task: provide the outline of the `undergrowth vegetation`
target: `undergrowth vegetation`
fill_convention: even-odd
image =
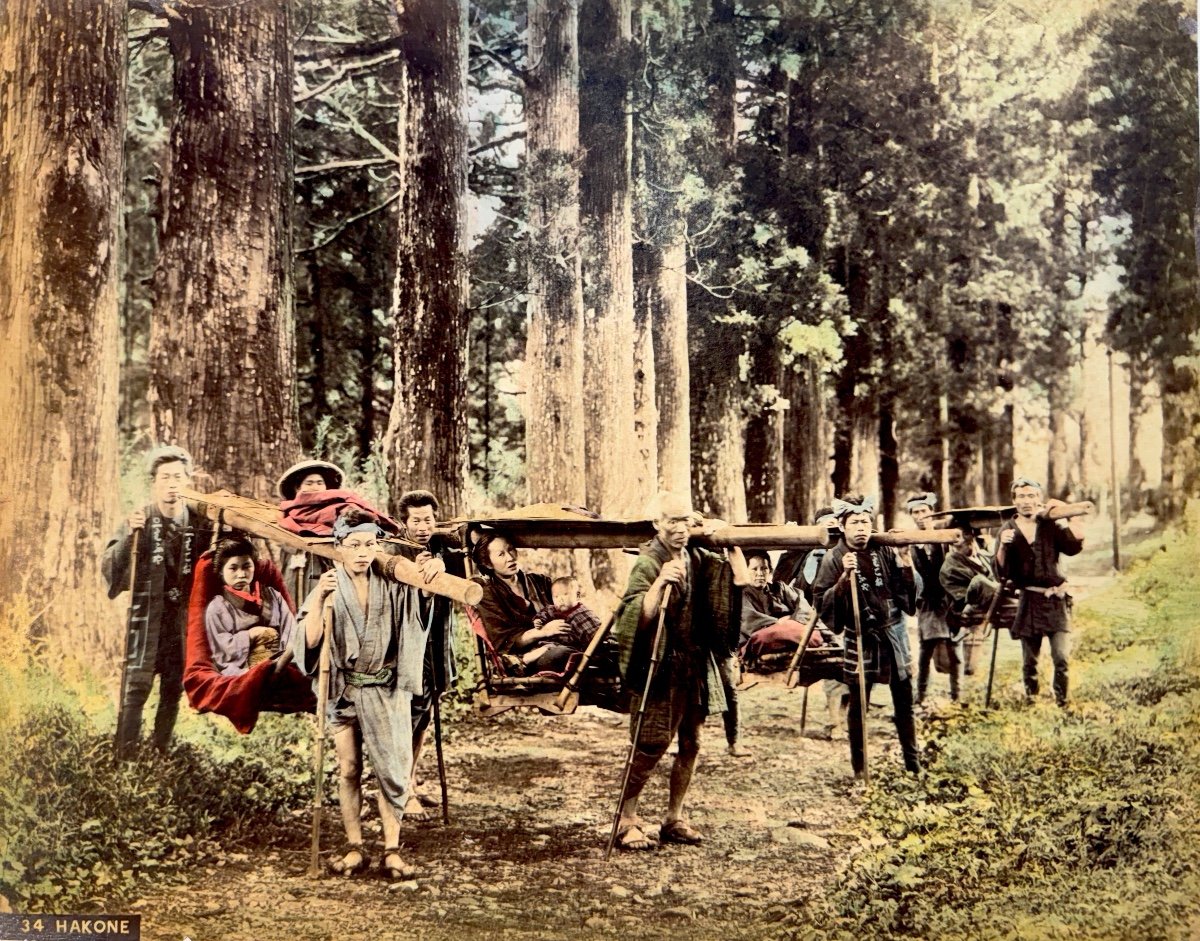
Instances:
[[[872,937],[939,939],[1192,939],[1200,924],[1200,556],[1193,538],[1180,538],[1076,609],[1077,644],[1072,664],[1073,704],[1065,713],[1047,703],[1026,707],[1011,693],[990,713],[966,709],[924,732],[928,774],[917,782],[886,769],[869,793],[858,845],[828,897],[806,905],[788,920],[787,936],[818,941]]]
[[[244,844],[259,843],[259,834],[281,814],[311,798],[311,723],[299,717],[264,716],[252,736],[241,737],[200,716],[180,716],[182,739],[165,756],[149,749],[122,763],[113,760],[113,695],[79,662],[53,658],[29,636],[30,606],[18,602],[0,617],[0,901],[19,911],[72,910],[127,900],[140,882],[178,871],[189,863]],[[146,724],[152,723],[154,699],[146,709]]]

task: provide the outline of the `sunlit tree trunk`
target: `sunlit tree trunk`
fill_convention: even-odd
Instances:
[[[527,470],[530,500],[585,503],[583,379],[583,307],[579,242],[579,180],[575,160],[578,149],[578,9],[576,0],[530,0],[528,10],[529,71],[526,76],[527,166],[530,241],[529,270],[529,319],[525,366],[527,390],[526,430]]]
[[[98,631],[103,622],[93,606],[100,592],[97,557],[116,515],[118,388],[118,236],[123,177],[122,146],[125,125],[126,3],[60,0],[51,13],[45,4],[14,2],[0,4],[0,350],[0,429],[0,566],[5,612],[16,612],[7,602],[25,590],[36,607],[22,624],[25,628],[39,614],[51,638],[62,628],[85,624],[90,635],[75,650],[111,654]]]
[[[155,274],[155,308],[150,338],[152,422],[157,438],[185,446],[219,485],[243,493],[268,497],[276,475],[297,458],[298,440],[295,398],[294,299],[292,268],[292,64],[290,5],[272,0],[249,0],[238,4],[186,2],[173,3],[167,31],[174,60],[175,115],[172,128],[170,161],[165,177],[160,251]]]

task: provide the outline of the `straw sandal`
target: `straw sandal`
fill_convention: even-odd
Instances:
[[[383,852],[381,866],[385,874],[393,881],[408,880],[414,878],[418,872],[416,867],[405,863],[400,853],[400,847],[386,847]],[[394,857],[401,862],[399,866],[388,865],[388,860]]]
[[[339,851],[338,857],[331,859],[328,864],[328,868],[334,873],[348,877],[356,875],[369,868],[370,860],[361,843],[346,843]],[[359,855],[359,861],[355,863],[348,863],[347,858],[352,854]]]

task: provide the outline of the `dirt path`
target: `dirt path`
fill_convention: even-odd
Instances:
[[[640,939],[765,939],[797,900],[821,891],[854,842],[844,829],[859,800],[850,775],[845,735],[829,743],[800,736],[801,690],[784,690],[780,676],[762,678],[742,692],[743,742],[754,754],[750,760],[726,756],[720,719],[710,719],[690,803],[690,820],[707,835],[702,847],[667,847],[651,853],[616,854],[608,865],[602,858],[627,740],[627,718],[591,708],[558,720],[511,713],[491,721],[470,715],[455,723],[446,748],[453,822],[406,821],[403,841],[407,858],[421,869],[416,880],[391,885],[376,871],[362,878],[308,878],[307,813],[263,836],[261,851],[233,855],[191,872],[185,882],[139,899],[132,908],[143,913],[145,941],[247,941],[343,939],[352,936],[420,941],[479,939],[607,939],[633,933]],[[890,771],[899,765],[886,687],[873,692],[871,767]],[[1108,564],[1098,531],[1071,574],[1081,596],[1109,580]],[[665,808],[666,768],[648,786],[642,809],[647,820],[657,820]],[[322,847],[328,852],[339,845],[341,829],[335,805],[328,806]],[[982,704],[987,660],[982,673],[965,680],[967,698]],[[1000,664],[1015,664],[1020,648],[1005,636],[1000,643]],[[821,724],[824,700],[817,685],[810,696],[810,722]],[[368,818],[370,851],[379,859],[378,820]],[[946,677],[935,674],[930,689],[935,700],[946,695]],[[434,777],[432,754],[422,770]]]
[[[845,741],[816,741],[799,735],[800,690],[783,690],[780,678],[772,676],[743,691],[744,741],[754,756],[741,760],[726,756],[720,720],[710,720],[690,806],[692,822],[708,836],[702,847],[666,847],[655,852],[616,854],[607,866],[602,859],[627,733],[627,718],[589,709],[559,720],[509,714],[497,720],[464,719],[447,747],[453,823],[406,822],[403,843],[421,874],[411,882],[390,885],[377,873],[355,879],[306,877],[308,820],[303,816],[263,838],[274,847],[193,870],[185,883],[138,900],[144,938],[243,941],[279,938],[330,939],[359,935],[374,938],[465,939],[611,938],[635,928],[639,938],[763,938],[794,901],[817,890],[836,868],[850,842],[836,830],[855,802]],[[659,819],[665,806],[666,778],[662,772],[649,785],[643,803],[647,820]],[[876,720],[874,754],[895,748],[890,723]],[[340,824],[331,805],[325,818],[326,850],[340,843]],[[819,687],[813,688],[810,717],[819,723]],[[372,819],[373,855],[378,858],[378,819]],[[899,765],[894,752],[877,760]]]

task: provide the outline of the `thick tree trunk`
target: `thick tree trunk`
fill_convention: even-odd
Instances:
[[[405,0],[397,5],[400,31],[406,36],[405,91],[399,119],[400,185],[402,189],[393,308],[394,393],[385,441],[391,499],[395,502],[404,490],[418,487],[435,491],[448,514],[459,510],[467,461],[466,366],[468,337],[467,284],[467,183],[466,112],[467,17],[465,0]]]
[[[236,5],[177,2],[168,21],[177,108],[172,130],[171,159],[165,182],[160,252],[155,273],[155,309],[150,342],[152,427],[159,440],[184,445],[219,485],[248,495],[269,496],[275,476],[297,457],[291,217],[292,193],[292,73],[289,5],[266,0],[251,0]]]
[[[727,303],[696,288],[688,304],[692,342],[690,349],[694,445],[692,479],[698,508],[736,523],[747,518],[745,483],[745,418],[742,406],[743,390],[739,375],[739,359],[745,344],[738,330],[717,320],[728,313]],[[736,163],[736,85],[739,67],[733,0],[711,0],[709,25],[710,45],[708,52],[708,106],[713,135],[724,162],[721,173],[731,172]],[[726,245],[717,250],[727,253],[726,262],[731,265],[733,246]]]
[[[529,204],[529,318],[525,365],[527,392],[526,429],[526,465],[530,500],[585,503],[583,379],[583,306],[579,244],[579,180],[575,160],[578,149],[578,9],[576,0],[530,0],[528,8],[529,71],[526,76],[527,172]]]
[[[118,388],[118,233],[123,182],[122,146],[125,125],[126,3],[60,0],[52,13],[45,4],[14,2],[0,4],[0,350],[0,426],[3,430],[0,465],[0,567],[5,612],[13,598],[25,591],[51,633],[84,623],[93,634],[71,639],[76,651],[106,657],[113,646],[94,605],[101,596],[97,579],[99,551],[116,515]]]
[[[1147,403],[1145,399],[1145,380],[1141,369],[1132,364],[1128,370],[1129,387],[1128,440],[1128,473],[1125,485],[1126,494],[1130,510],[1135,513],[1143,508],[1147,474],[1138,448],[1141,425],[1147,411]]]
[[[583,152],[580,200],[584,293],[584,346],[588,355],[588,379],[584,388],[588,453],[586,470],[588,507],[609,516],[629,516],[651,495],[637,490],[645,475],[634,432],[634,310],[632,256],[632,195],[631,164],[632,126],[627,75],[632,67],[631,0],[580,0],[580,142]]]
[[[830,496],[828,430],[824,414],[824,390],[820,370],[811,362],[801,361],[792,368],[785,370],[782,391],[791,404],[785,415],[784,440],[784,463],[786,475],[784,518],[803,524],[810,523],[818,507],[827,504]]]
[[[642,183],[634,209],[641,240],[634,250],[634,277],[637,317],[646,317],[652,342],[653,388],[640,401],[654,401],[656,428],[646,439],[655,443],[657,476],[648,489],[663,489],[683,494],[690,493],[690,409],[685,226],[679,202],[684,168],[675,142],[669,136],[672,123],[666,120],[656,134],[634,133],[636,176]],[[678,41],[682,16],[658,22],[661,31],[652,31],[646,19],[639,20],[637,40],[650,50],[658,41],[668,45]]]

